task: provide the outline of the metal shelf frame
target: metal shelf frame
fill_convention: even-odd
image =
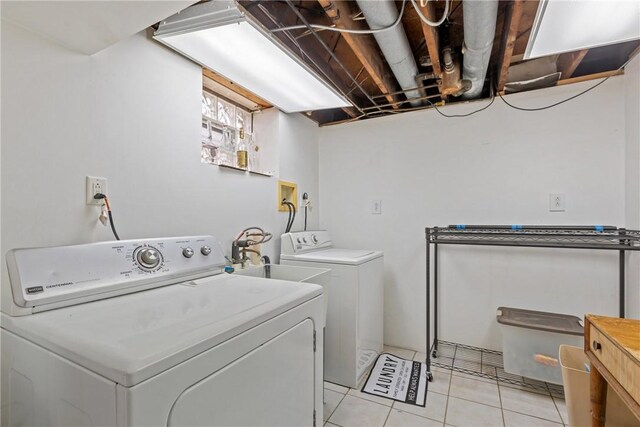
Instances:
[[[614,250],[619,252],[619,317],[625,318],[625,289],[626,285],[625,274],[625,255],[627,251],[640,251],[640,231],[602,225],[586,226],[524,225],[451,225],[444,227],[425,227],[426,252],[426,361],[429,381],[433,378],[431,371],[431,358],[437,358],[438,342],[438,245],[464,245],[543,248],[597,250]],[[431,311],[431,260],[433,256],[433,265],[434,303]],[[434,335],[431,341],[430,324],[433,315]],[[477,372],[478,376],[486,376],[483,372]],[[430,252],[433,245],[433,253]]]

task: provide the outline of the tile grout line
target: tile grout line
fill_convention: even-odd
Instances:
[[[568,424],[566,424],[564,418],[560,412],[560,411],[557,404],[556,403],[555,399],[553,396],[551,397],[555,407],[556,407],[556,411],[557,410],[560,417],[561,422],[564,427],[568,426]]]
[[[390,408],[389,406],[389,412],[388,412],[383,424],[383,427],[386,427],[386,425],[392,410],[393,410],[393,404],[396,402],[394,401],[391,406]]]
[[[506,426],[506,421],[505,417],[503,403],[502,405],[501,388],[499,382],[497,382],[498,393],[499,397],[501,413],[502,416],[503,426]]]
[[[563,427],[565,426],[565,422],[555,401],[555,399],[552,392],[548,382],[545,382],[545,385],[553,403],[556,410],[557,411]]]
[[[333,410],[329,415],[326,421],[323,420],[323,427],[328,421],[329,423],[329,418],[333,415],[344,399],[347,395],[348,394],[348,390],[347,389],[347,393],[343,394],[342,398],[340,400]],[[330,391],[334,391],[334,392],[336,391],[332,390]],[[337,424],[336,424],[336,425],[340,426]]]
[[[445,407],[443,425],[444,427],[446,423],[448,412],[448,408],[450,400],[450,392],[453,374],[453,370],[451,370],[450,374],[449,375],[449,385],[447,389],[447,399]],[[452,369],[455,364],[455,355],[457,351],[457,344],[454,348],[454,353],[452,359]]]

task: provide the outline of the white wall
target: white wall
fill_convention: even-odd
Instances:
[[[201,69],[193,63],[175,54],[141,33],[92,56],[76,54],[24,30],[2,21],[2,127],[1,131],[2,251],[17,247],[72,244],[113,239],[110,230],[97,222],[99,209],[85,205],[85,175],[106,176],[116,225],[121,238],[131,238],[205,234],[214,234],[220,239],[226,253],[230,253],[230,242],[241,229],[252,225],[261,226],[278,237],[263,247],[263,253],[276,258],[279,252],[279,236],[284,230],[287,214],[277,211],[277,178],[251,176],[200,163],[200,123]],[[283,178],[295,182],[317,199],[317,126],[301,115],[288,115],[272,110],[275,130],[267,135],[277,139]],[[6,267],[2,261],[3,309],[9,301]],[[310,215],[310,227],[318,227],[317,210]],[[303,152],[305,157],[292,159],[291,152]],[[303,226],[299,215],[294,230]]]
[[[431,110],[324,128],[320,131],[320,226],[331,231],[336,245],[377,249],[385,252],[385,343],[422,350],[425,345],[425,226],[444,226],[450,224],[625,224],[625,155],[624,78],[616,77],[581,97],[547,111],[523,112],[508,108],[499,98],[488,110],[466,118],[444,118]],[[500,305],[580,315],[589,312],[617,315],[618,292],[617,254],[588,251],[446,246],[440,250],[441,332],[442,339],[490,348],[501,348],[501,337],[495,319],[495,310]],[[590,82],[507,96],[509,102],[528,107],[543,106],[572,95],[594,84]],[[567,209],[565,213],[550,213],[548,194],[565,193]],[[486,104],[480,102],[442,108],[448,114],[466,113]],[[382,215],[371,215],[371,200],[382,199]]]
[[[626,227],[632,229],[640,229],[640,55],[638,55],[626,66],[624,78],[625,104],[625,121],[626,151],[625,155],[626,167],[626,185],[625,189],[626,203]],[[628,286],[628,317],[640,318],[640,253],[629,254],[628,261],[628,272],[627,276]]]

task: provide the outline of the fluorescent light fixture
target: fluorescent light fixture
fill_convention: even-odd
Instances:
[[[524,59],[528,59],[619,43],[640,38],[640,0],[541,0],[525,52]]]
[[[218,73],[276,106],[287,113],[309,111],[350,106],[349,102],[315,74],[311,69],[283,46],[265,29],[258,24],[248,20],[232,1],[224,0],[215,0],[195,5],[161,23],[154,36],[159,41],[205,67]]]

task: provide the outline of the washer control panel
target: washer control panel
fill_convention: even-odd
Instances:
[[[284,254],[294,254],[331,247],[332,243],[329,234],[326,230],[319,230],[317,231],[308,231],[287,233],[281,236],[281,252]]]
[[[18,307],[35,307],[48,305],[52,308],[78,303],[170,284],[219,273],[226,262],[217,239],[212,236],[192,236],[188,237],[115,241],[69,246],[23,249],[14,249],[8,252],[7,261],[14,302]]]

